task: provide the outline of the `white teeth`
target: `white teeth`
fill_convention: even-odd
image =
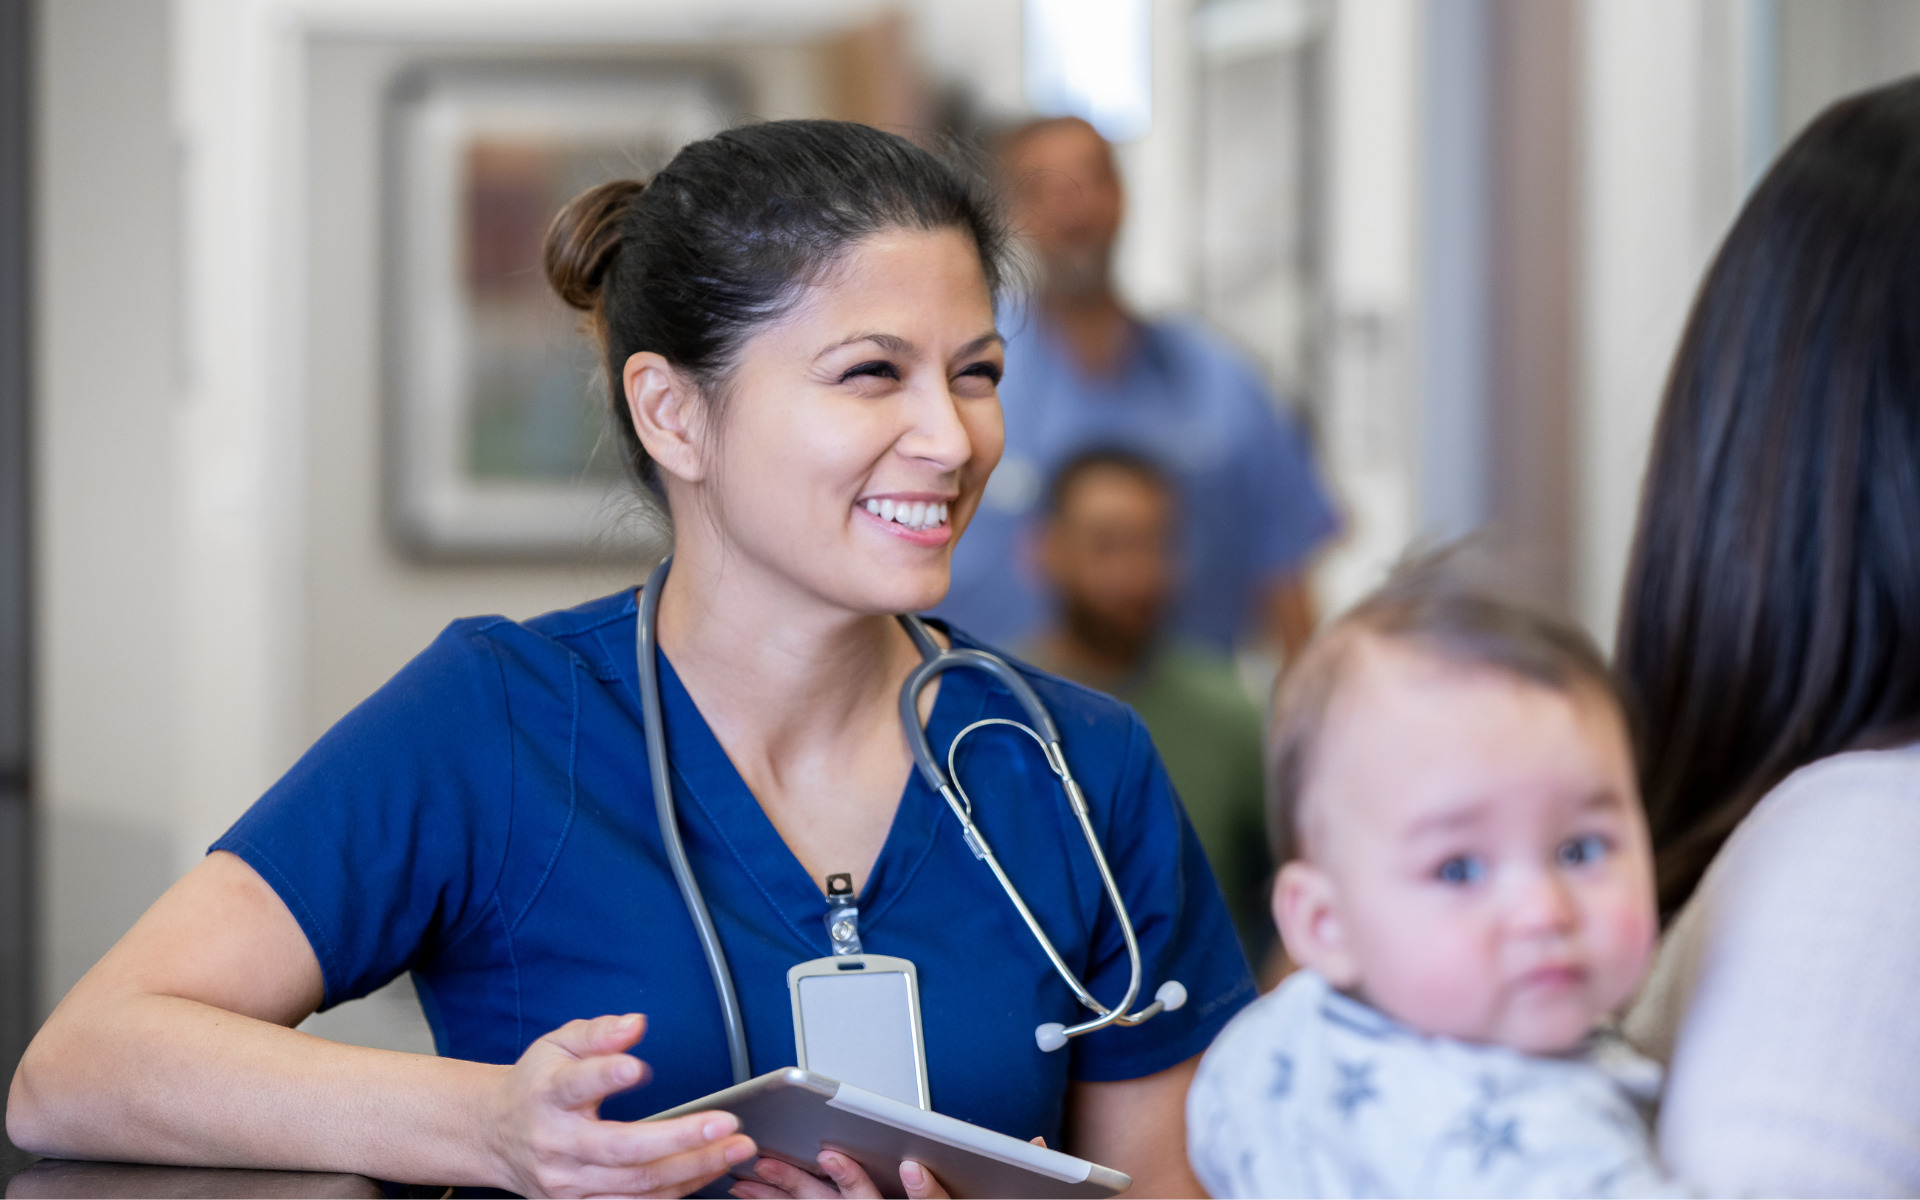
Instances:
[[[908,528],[923,529],[945,524],[949,517],[950,507],[947,503],[935,502],[898,502],[888,499],[870,499],[860,503],[865,510],[883,520],[892,521]]]

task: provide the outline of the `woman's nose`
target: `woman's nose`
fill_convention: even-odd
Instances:
[[[964,401],[953,393],[950,386],[942,382],[926,388],[912,406],[913,423],[900,440],[899,449],[907,456],[929,462],[944,471],[956,470],[971,458],[973,450],[972,442],[958,408]]]

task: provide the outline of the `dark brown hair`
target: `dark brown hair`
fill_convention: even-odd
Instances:
[[[586,312],[604,353],[611,408],[632,474],[658,496],[657,475],[632,426],[621,383],[624,364],[637,351],[656,351],[695,381],[714,419],[739,348],[754,329],[780,316],[857,242],[888,229],[961,230],[977,248],[988,289],[997,297],[1006,273],[1007,236],[978,176],[895,135],[848,121],[794,120],[745,125],[687,145],[646,185],[628,179],[606,183],[575,197],[555,218],[546,237],[544,260],[549,283],[566,303]]]
[[[1284,678],[1277,698],[1268,749],[1268,826],[1277,865],[1303,857],[1301,827],[1303,797],[1326,716],[1348,671],[1355,643],[1368,636],[1408,643],[1442,660],[1467,667],[1491,669],[1562,692],[1585,688],[1619,711],[1620,699],[1602,653],[1580,627],[1511,599],[1479,581],[1484,572],[1463,547],[1455,546],[1411,558],[1397,567],[1386,582],[1318,634]]]
[[[1074,489],[1088,474],[1103,469],[1121,472],[1171,498],[1175,488],[1166,471],[1151,459],[1132,450],[1116,447],[1094,447],[1077,453],[1060,467],[1049,480],[1044,499],[1045,512],[1051,516],[1061,516]]]
[[[1838,102],[1821,115],[1780,157],[1747,201],[1702,284],[1673,364],[1653,440],[1619,624],[1617,667],[1635,719],[1663,919],[1679,911],[1728,834],[1768,790],[1801,765],[1847,749],[1898,742],[1920,731],[1920,78]]]

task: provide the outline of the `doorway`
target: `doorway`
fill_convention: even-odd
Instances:
[[[32,751],[30,607],[31,603],[29,369],[30,112],[32,0],[0,0],[0,1081],[10,1081],[14,1067],[36,1025],[33,950]],[[25,1162],[26,1157],[0,1138],[0,1179]]]

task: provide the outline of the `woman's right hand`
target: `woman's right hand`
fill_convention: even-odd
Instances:
[[[597,1112],[603,1098],[641,1083],[650,1074],[645,1063],[626,1052],[642,1038],[646,1020],[640,1013],[573,1021],[534,1042],[505,1076],[497,1109],[498,1150],[509,1187],[525,1196],[682,1196],[757,1154],[753,1141],[738,1132],[738,1120],[728,1113],[704,1112],[664,1121],[602,1121]]]

